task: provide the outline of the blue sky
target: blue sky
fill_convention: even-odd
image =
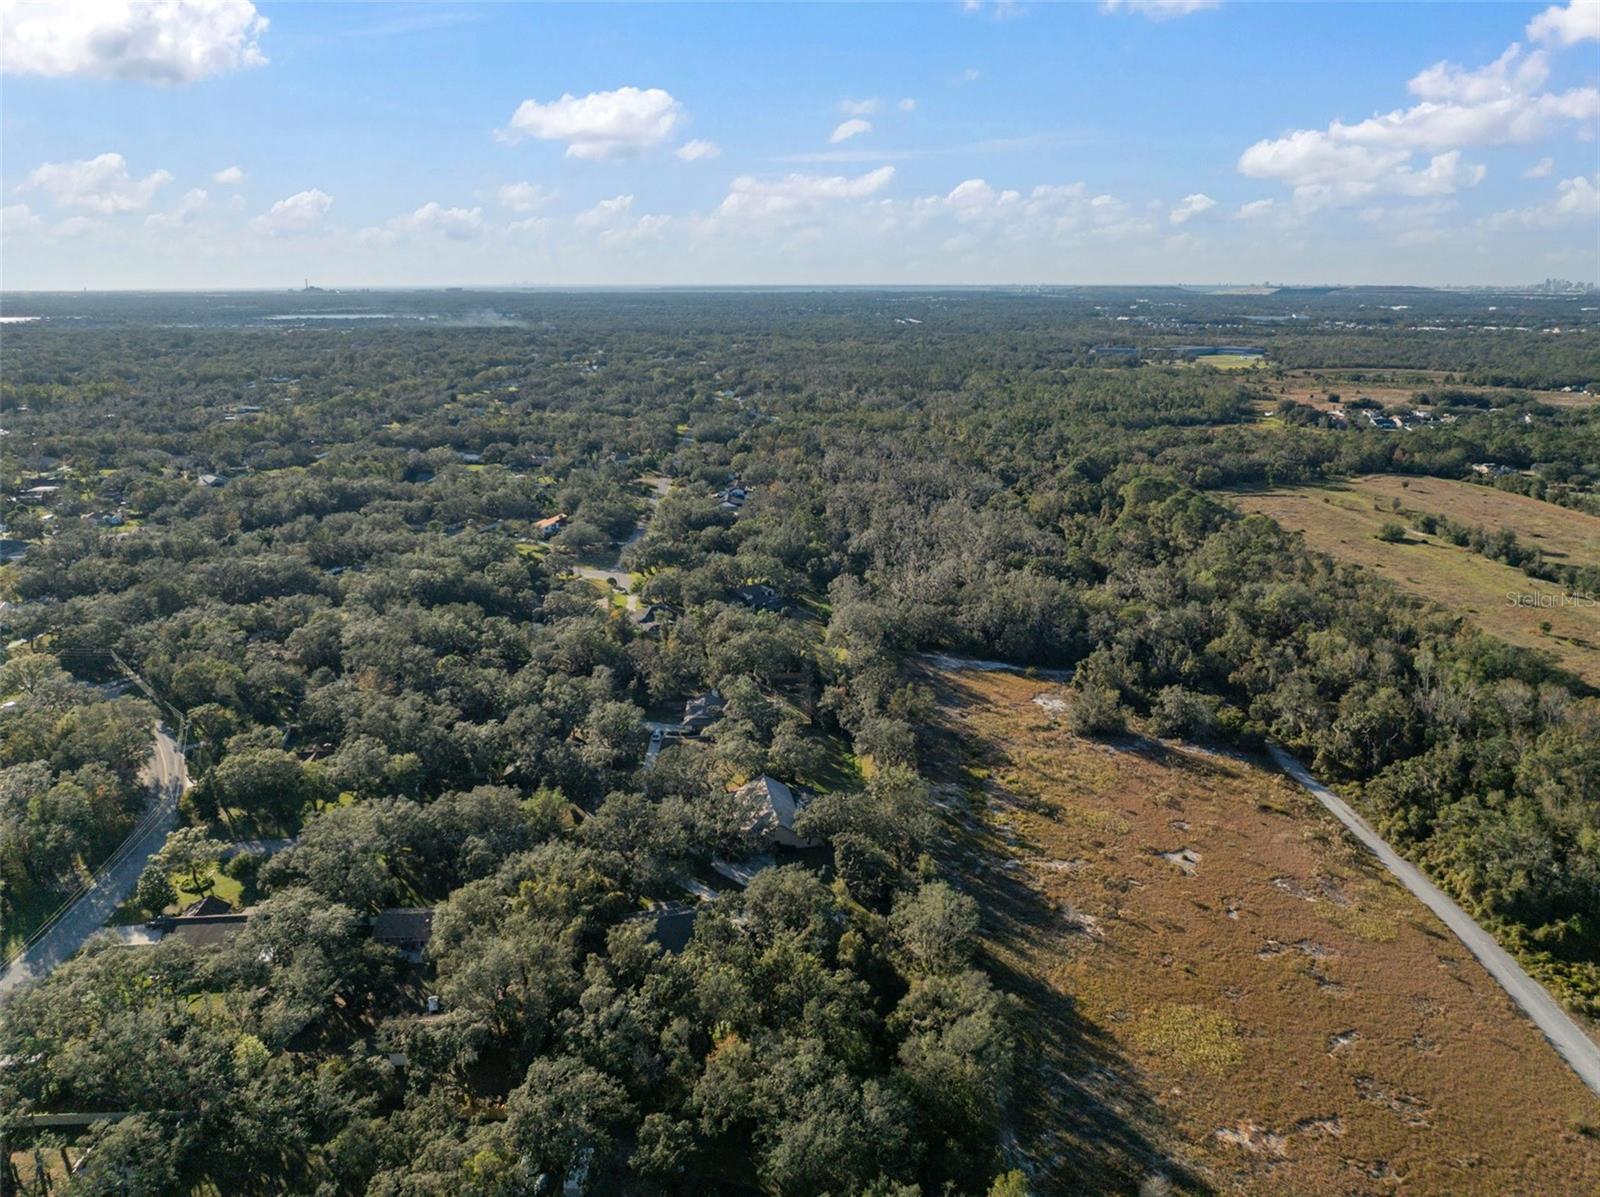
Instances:
[[[1175,282],[1231,281],[1476,283],[1600,277],[1600,4],[1239,3],[1211,0],[1129,0],[1076,4],[711,5],[277,4],[244,0],[0,0],[5,49],[0,157],[4,285],[7,289],[330,285]]]

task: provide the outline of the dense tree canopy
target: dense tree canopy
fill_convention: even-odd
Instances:
[[[810,1195],[1018,1192],[1003,1145],[1017,1039],[1010,999],[986,975],[982,913],[939,864],[942,825],[929,792],[932,698],[907,663],[938,650],[1075,671],[1075,728],[1286,744],[1357,795],[1376,822],[1584,1007],[1600,1001],[1600,699],[1541,657],[1497,642],[1232,505],[1227,488],[1377,470],[1462,477],[1476,460],[1539,468],[1496,484],[1591,508],[1600,479],[1600,419],[1514,390],[1477,407],[1472,386],[1581,386],[1600,375],[1593,321],[1557,339],[1489,335],[1479,308],[1447,295],[1413,313],[1446,333],[1318,291],[1290,297],[1306,318],[1258,325],[1266,300],[1108,291],[1029,295],[383,296],[384,309],[420,318],[332,323],[263,320],[368,298],[251,297],[225,319],[185,296],[97,299],[84,318],[8,331],[1,393],[10,448],[0,473],[8,495],[44,475],[62,490],[7,512],[26,557],[3,568],[12,645],[0,681],[0,877],[10,912],[67,890],[134,825],[146,797],[138,776],[158,717],[186,729],[193,786],[173,850],[135,898],[152,912],[206,883],[226,841],[294,838],[267,861],[247,852],[222,866],[254,905],[247,924],[219,946],[92,947],[6,1006],[0,1131],[34,1110],[137,1110],[101,1128],[66,1191],[430,1194],[755,1192]],[[1269,379],[1293,367],[1434,370],[1462,418],[1398,436],[1275,410]],[[1134,326],[1143,344],[1258,341],[1274,365],[1246,377],[1189,363],[1109,365],[1091,350],[1130,332],[1112,316],[1154,297],[1174,310]],[[807,793],[794,832],[820,846],[728,885],[712,866],[766,848],[738,787],[766,774]],[[420,968],[371,937],[375,912],[431,907],[432,937]],[[713,690],[719,700],[700,735],[652,747],[650,729]],[[692,937],[667,951],[660,920],[694,902]],[[161,705],[122,692],[131,670]],[[1482,549],[1512,561],[1517,546],[1483,536]],[[473,327],[465,303],[506,316]]]

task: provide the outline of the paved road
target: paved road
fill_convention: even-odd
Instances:
[[[159,728],[147,774],[158,801],[98,873],[94,884],[39,939],[0,972],[0,1001],[25,980],[42,977],[74,953],[99,929],[130,894],[149,858],[159,850],[176,821],[178,799],[189,784],[184,756],[171,736]]]
[[[611,584],[624,598],[626,607],[630,610],[637,610],[640,605],[638,598],[630,592],[631,576],[628,572],[620,569],[585,565],[575,565],[572,571],[574,575],[596,583],[604,587]]]
[[[1486,931],[1421,872],[1392,849],[1367,822],[1332,791],[1314,779],[1297,760],[1276,744],[1268,745],[1277,764],[1332,812],[1410,891],[1425,903],[1455,934],[1535,1024],[1588,1088],[1600,1096],[1600,1049],[1541,986],[1525,973]]]
[[[625,604],[628,610],[635,611],[641,607],[639,598],[631,593],[632,574],[621,568],[622,556],[626,549],[643,538],[647,534],[649,518],[670,489],[671,480],[662,475],[645,476],[641,480],[650,486],[649,510],[626,539],[616,544],[613,564],[609,566],[578,565],[573,567],[574,574],[602,585],[611,584],[625,597]]]

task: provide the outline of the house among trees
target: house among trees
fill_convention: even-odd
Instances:
[[[769,585],[758,583],[739,586],[732,591],[732,595],[737,601],[751,610],[783,613],[791,604],[790,600]]]
[[[371,937],[375,942],[398,950],[414,963],[420,963],[422,954],[431,938],[433,912],[432,908],[392,908],[379,911],[370,919]]]
[[[633,619],[636,630],[645,635],[659,636],[671,622],[677,618],[680,613],[676,608],[666,604],[652,603],[634,614]]]
[[[195,917],[207,915],[218,915],[235,913],[231,905],[226,901],[213,895],[208,894],[181,911],[179,917]]]
[[[725,704],[719,692],[713,690],[705,694],[688,700],[685,705],[681,726],[682,735],[696,735],[721,717]]]
[[[748,498],[748,490],[736,480],[730,487],[716,493],[715,497],[718,501],[718,510],[735,514],[739,514]]]
[[[750,812],[750,820],[746,827],[748,832],[762,839],[767,846],[796,849],[818,847],[820,842],[800,836],[795,829],[795,816],[804,808],[802,801],[787,784],[763,774],[736,791],[736,796]]]
[[[541,539],[549,539],[561,531],[565,526],[568,517],[566,513],[558,513],[558,514],[535,521],[534,527]]]
[[[661,946],[668,955],[675,955],[683,951],[692,938],[697,917],[699,912],[697,907],[681,902],[670,902],[658,905],[650,910],[634,915],[633,919],[652,922],[648,938]]]
[[[235,911],[227,902],[209,895],[192,904],[177,916],[159,916],[150,920],[147,926],[160,934],[162,938],[176,937],[196,948],[207,948],[220,946],[245,929],[251,914],[250,908]]]

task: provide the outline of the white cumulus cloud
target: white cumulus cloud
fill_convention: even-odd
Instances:
[[[1424,100],[1476,104],[1523,95],[1542,86],[1549,76],[1549,64],[1543,52],[1538,50],[1524,56],[1520,45],[1513,43],[1497,60],[1473,72],[1453,63],[1442,61],[1420,72],[1408,82],[1408,91]]]
[[[1586,86],[1561,92],[1542,91],[1550,70],[1542,50],[1526,53],[1514,44],[1492,62],[1475,70],[1441,61],[1411,78],[1408,87],[1419,103],[1351,123],[1334,119],[1324,130],[1304,129],[1256,142],[1242,153],[1237,168],[1250,177],[1277,180],[1292,188],[1297,205],[1303,209],[1362,201],[1375,194],[1440,195],[1479,183],[1485,176],[1484,166],[1464,162],[1460,153],[1469,148],[1529,143],[1563,123],[1584,123],[1600,115],[1600,90]],[[1432,155],[1419,163],[1417,154]]]
[[[1133,13],[1155,20],[1167,20],[1219,7],[1221,0],[1103,0],[1102,10],[1107,13]]]
[[[1540,159],[1526,169],[1523,173],[1523,177],[1527,179],[1536,179],[1548,177],[1554,170],[1554,161],[1552,157],[1547,156]]]
[[[983,245],[1020,252],[1024,246],[1040,247],[1085,241],[1114,241],[1135,236],[1148,237],[1153,230],[1152,222],[1123,200],[1108,194],[1092,194],[1083,182],[1037,185],[1025,192],[1014,188],[997,188],[981,177],[963,180],[944,195],[925,196],[898,207],[892,217],[909,229],[939,228],[942,221],[953,221],[961,231],[949,244],[959,244],[976,253]]]
[[[17,203],[0,207],[0,236],[11,237],[35,231],[42,227],[43,221],[24,203]]]
[[[102,231],[105,227],[103,223],[92,218],[84,216],[75,216],[63,221],[52,227],[50,231],[52,236],[65,239],[78,239],[90,237]]]
[[[138,180],[130,175],[124,157],[117,153],[105,153],[91,159],[57,163],[47,163],[35,168],[17,190],[41,190],[48,194],[57,205],[83,207],[104,214],[111,214],[141,210],[147,207],[157,190],[174,177],[166,170],[157,170]]]
[[[631,213],[635,198],[633,194],[621,194],[611,198],[600,201],[592,207],[578,214],[573,220],[579,228],[592,229],[602,228],[614,224]]]
[[[1275,207],[1275,201],[1269,198],[1246,202],[1241,205],[1236,214],[1238,218],[1246,220],[1261,219],[1272,214]]]
[[[1475,186],[1485,178],[1487,171],[1484,165],[1464,162],[1460,150],[1432,156],[1425,168],[1416,170],[1406,166],[1397,171],[1393,179],[1394,190],[1403,195],[1420,196],[1445,195],[1461,189]]]
[[[257,232],[268,235],[290,234],[308,231],[316,226],[332,206],[333,198],[319,189],[312,188],[287,197],[274,203],[267,213],[251,221],[251,227]]]
[[[208,204],[208,193],[204,189],[194,188],[185,193],[170,212],[154,214],[146,218],[146,225],[153,228],[178,227],[190,224],[194,219]]]
[[[214,182],[222,185],[233,186],[241,184],[246,177],[243,169],[236,164],[217,171],[211,176]]]
[[[818,176],[795,173],[779,179],[764,180],[749,176],[736,177],[717,211],[721,217],[756,217],[777,216],[799,212],[825,201],[863,198],[873,195],[887,187],[893,179],[895,172],[893,166],[884,166],[858,176]]]
[[[862,99],[856,99],[846,98],[839,101],[838,107],[840,112],[848,116],[869,116],[879,112],[883,102],[876,96]]]
[[[567,142],[566,155],[573,158],[602,159],[635,156],[667,140],[683,119],[683,108],[671,94],[660,88],[640,89],[632,86],[575,97],[569,93],[547,104],[525,99],[516,109],[501,136],[513,142],[526,138]]]
[[[994,220],[1004,218],[1020,205],[1022,198],[1020,192],[1012,189],[998,190],[982,178],[972,178],[959,183],[944,196],[933,199],[932,203],[946,210],[959,221],[965,222]],[[930,201],[924,201],[924,210]]]
[[[1591,225],[1600,220],[1600,173],[1591,177],[1579,176],[1558,181],[1555,197],[1546,203],[1527,208],[1499,212],[1490,217],[1487,223],[1494,228],[1546,228],[1579,222]]]
[[[635,197],[631,194],[622,194],[603,200],[574,217],[574,224],[581,229],[596,233],[600,245],[610,247],[624,244],[657,234],[670,222],[670,216],[654,214],[633,215]]]
[[[1203,193],[1192,193],[1179,202],[1169,213],[1169,222],[1174,225],[1179,225],[1203,214],[1216,206],[1216,201]]]
[[[1600,40],[1600,5],[1593,0],[1571,0],[1565,8],[1558,5],[1550,7],[1532,19],[1527,26],[1526,33],[1531,40],[1569,46],[1588,40]]]
[[[677,148],[676,155],[681,161],[690,162],[708,160],[720,156],[721,148],[714,142],[703,139],[691,139]]]
[[[857,136],[871,132],[873,127],[870,122],[859,118],[852,118],[841,123],[834,129],[829,139],[830,144],[836,144]]]
[[[1336,142],[1380,148],[1427,150],[1524,143],[1543,136],[1552,123],[1559,121],[1583,121],[1600,115],[1600,93],[1593,88],[1581,88],[1558,94],[1514,95],[1480,103],[1424,102],[1409,109],[1398,109],[1354,124],[1332,123],[1326,135]]]
[[[906,97],[898,101],[897,107],[901,112],[908,113],[915,111],[917,106],[916,98]]]
[[[258,43],[269,24],[248,0],[5,0],[0,5],[0,42],[6,46],[2,64],[7,74],[49,76],[80,76],[161,84],[188,83],[231,70],[266,64]]]
[[[544,207],[554,198],[556,193],[551,189],[529,182],[516,182],[506,184],[499,187],[496,194],[499,202],[502,206],[512,211],[524,213],[536,211]]]
[[[514,234],[542,236],[548,232],[551,226],[550,217],[532,216],[523,219],[512,221],[507,226],[507,231]]]
[[[472,240],[483,233],[485,225],[481,208],[446,207],[437,202],[430,201],[413,211],[393,217],[379,229],[365,229],[360,235],[366,239],[383,242],[412,237]]]

